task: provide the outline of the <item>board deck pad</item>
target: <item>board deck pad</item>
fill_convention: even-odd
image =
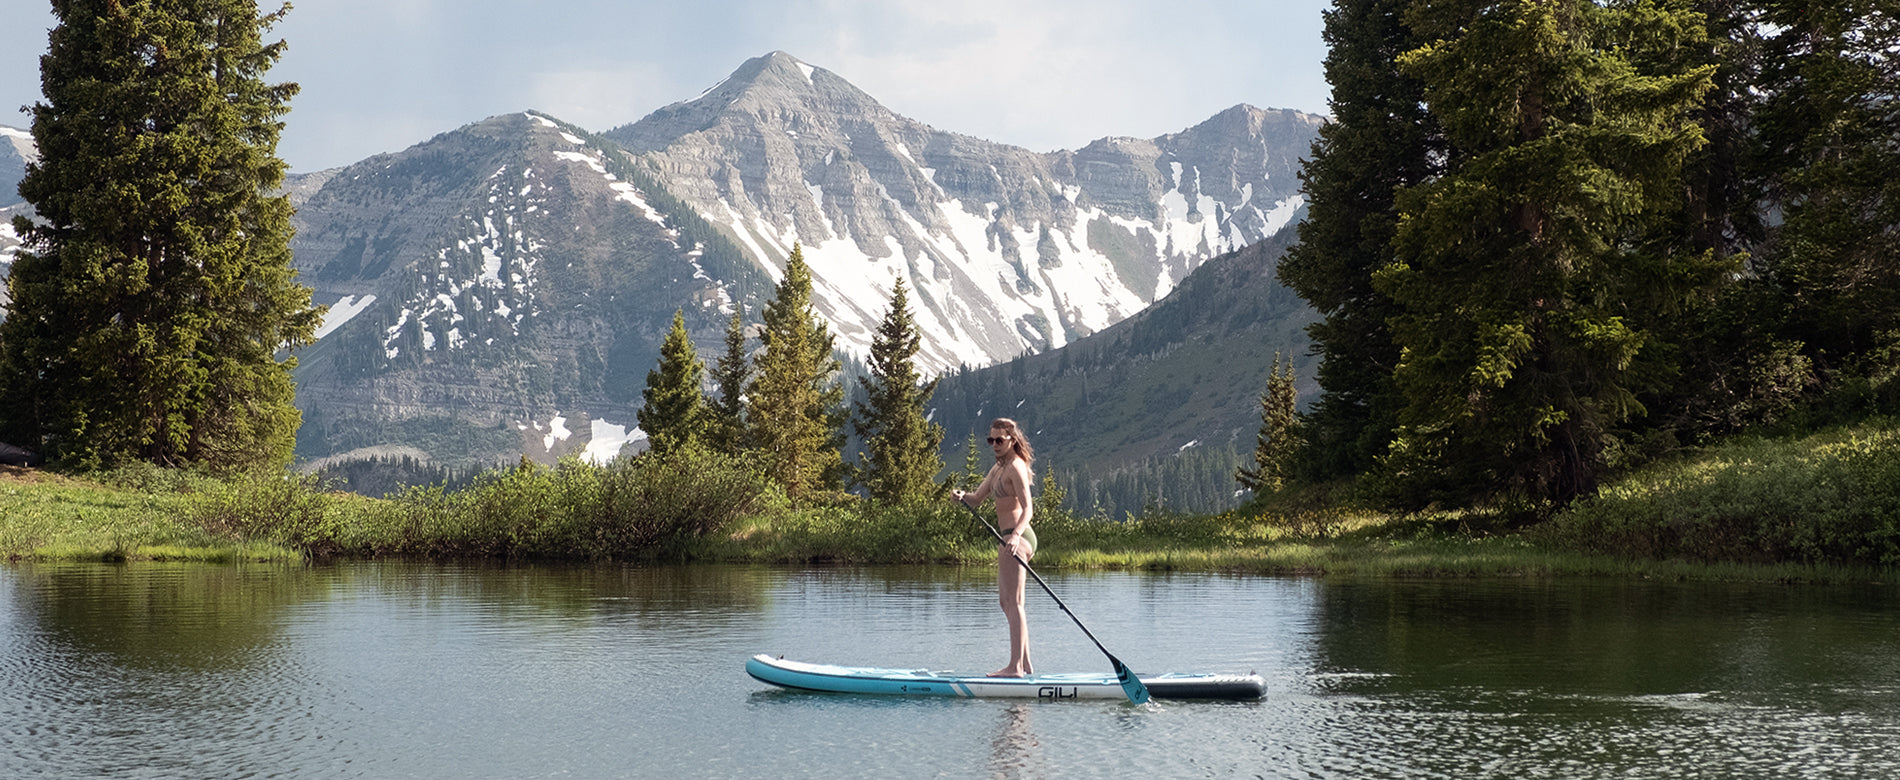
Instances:
[[[747,661],[746,672],[757,680],[788,689],[856,694],[972,698],[1023,698],[1049,701],[1075,699],[1127,699],[1127,695],[1113,673],[1074,673],[1036,674],[1022,678],[999,678],[950,672],[839,666],[799,662],[760,653]],[[1139,677],[1154,698],[1256,701],[1265,696],[1265,681],[1256,674],[1168,674]]]

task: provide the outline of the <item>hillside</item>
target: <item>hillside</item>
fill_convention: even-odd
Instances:
[[[1260,423],[1258,402],[1276,351],[1293,359],[1303,398],[1315,392],[1306,326],[1317,318],[1308,305],[1273,277],[1278,260],[1296,236],[1290,227],[1267,240],[1207,262],[1158,304],[1111,328],[1060,349],[985,368],[963,371],[944,377],[933,400],[935,420],[946,427],[945,462],[961,464],[968,435],[982,436],[990,418],[1010,416],[1030,430],[1040,461],[1060,468],[1085,470],[1097,476],[1198,448],[1232,447],[1244,455],[1251,453]]]

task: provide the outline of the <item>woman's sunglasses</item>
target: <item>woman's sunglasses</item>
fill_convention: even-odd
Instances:
[[[986,442],[992,446],[1009,441],[1008,437],[987,437]]]

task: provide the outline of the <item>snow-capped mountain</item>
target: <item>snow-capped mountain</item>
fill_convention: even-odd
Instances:
[[[813,270],[816,306],[846,351],[864,356],[896,278],[912,288],[927,372],[986,365],[1064,345],[1144,310],[1210,257],[1262,240],[1291,222],[1300,210],[1298,160],[1311,146],[1321,118],[1239,105],[1182,132],[1152,139],[1106,138],[1077,151],[1039,153],[938,130],[895,114],[836,75],[777,52],[750,61],[705,93],[598,136],[538,112],[502,115],[332,173],[300,206],[294,251],[301,277],[331,309],[318,344],[300,354],[298,403],[307,413],[298,451],[307,458],[414,448],[439,461],[547,459],[570,452],[605,459],[639,436],[633,416],[674,309],[683,310],[704,358],[712,358],[731,312],[743,303],[753,323],[797,244]]]
[[[926,336],[920,363],[929,372],[984,365],[1063,345],[1144,309],[1207,258],[1259,241],[1289,223],[1301,207],[1297,161],[1309,148],[1322,119],[1310,115],[1237,106],[1183,132],[1153,139],[1105,138],[1077,151],[1039,153],[939,130],[894,114],[830,71],[777,52],[752,60],[695,99],[668,106],[635,123],[606,133],[707,219],[721,225],[777,278],[794,243],[800,244],[814,275],[815,303],[849,351],[864,355],[895,278],[916,291],[917,323]]]

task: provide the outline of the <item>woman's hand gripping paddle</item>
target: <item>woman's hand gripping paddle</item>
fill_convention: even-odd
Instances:
[[[1105,648],[1101,643],[1031,567],[1012,550],[1011,555],[1075,623],[1110,661],[1119,683],[1132,704],[1142,704],[1150,701],[1150,694],[1146,686],[1128,667]],[[1007,546],[1007,542],[997,528],[984,519],[975,508],[962,501],[958,500],[1000,543]]]

